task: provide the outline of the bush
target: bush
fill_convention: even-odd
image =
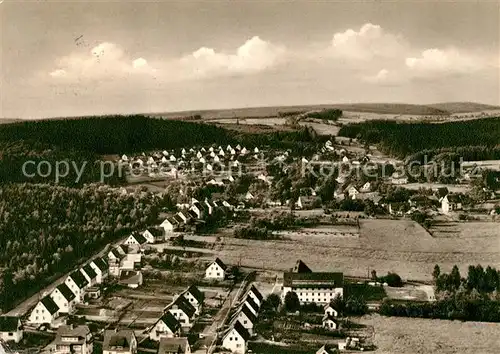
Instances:
[[[394,287],[401,287],[403,286],[403,282],[401,278],[398,274],[390,272],[388,272],[388,273],[386,276],[382,277],[379,278],[379,282],[383,283],[387,283],[389,286]]]

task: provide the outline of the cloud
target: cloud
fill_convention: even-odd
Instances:
[[[147,67],[148,65],[148,61],[141,57],[136,59],[132,62],[132,66],[137,69],[140,68]]]
[[[57,69],[49,73],[50,76],[55,77],[63,77],[67,75],[65,74],[67,74],[65,70],[61,69]]]
[[[366,23],[357,31],[349,29],[343,32],[334,33],[329,49],[332,55],[342,57],[361,60],[370,60],[375,57],[392,57],[400,54],[406,50],[407,44],[401,37],[384,31],[381,26],[368,23]]]
[[[486,62],[481,58],[471,55],[462,53],[455,48],[443,49],[431,48],[433,49],[427,49],[421,52],[420,56],[416,57],[407,57],[405,60],[406,67],[416,76],[423,76],[441,74],[463,74],[472,73],[485,68]]]

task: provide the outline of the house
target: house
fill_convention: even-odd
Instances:
[[[197,215],[197,219],[202,219],[205,215],[205,211],[206,211],[205,207],[203,207],[201,203],[197,201],[193,203],[190,209],[191,210]]]
[[[401,174],[402,173],[394,172],[391,177],[391,183],[396,185],[407,184],[408,182],[408,178]]]
[[[104,338],[102,348],[103,354],[137,354],[137,340],[133,331],[131,330],[106,330],[104,333]]]
[[[169,217],[163,221],[160,225],[165,231],[166,233],[170,233],[174,232],[178,230],[180,225],[178,224],[177,220],[172,217]]]
[[[93,354],[93,337],[91,331],[87,325],[74,326],[70,325],[63,325],[58,328],[55,340],[53,344],[54,348],[53,353],[60,354]]]
[[[93,268],[97,275],[96,279],[98,284],[102,284],[107,278],[109,274],[109,266],[107,262],[102,258],[98,257],[90,262],[91,267]]]
[[[329,303],[338,296],[343,296],[343,286],[344,278],[343,273],[337,272],[322,272],[302,273],[286,272],[284,275],[284,281],[282,291],[282,301],[284,301],[285,295],[290,291],[296,292],[302,305],[311,303],[322,304],[327,304]]]
[[[28,320],[29,323],[34,324],[52,324],[59,315],[59,308],[58,306],[49,295],[47,295],[39,301],[32,311]]]
[[[312,273],[312,271],[303,261],[299,259],[291,271],[297,273]]]
[[[169,337],[178,337],[181,333],[181,326],[179,322],[172,313],[166,311],[162,316],[154,325],[149,333],[149,337],[151,340],[158,341],[162,338]]]
[[[254,197],[252,194],[253,193],[247,192],[244,198],[247,200],[251,200],[255,198]]]
[[[462,209],[462,205],[460,196],[455,194],[447,194],[441,201],[441,207],[442,211],[444,214],[448,214],[453,211],[460,210]]]
[[[184,296],[187,301],[196,309],[196,314],[198,315],[201,311],[203,305],[204,299],[204,293],[199,290],[195,285],[191,285],[188,289],[181,293],[181,296]]]
[[[119,284],[124,285],[125,285],[130,288],[137,288],[143,284],[143,276],[141,271],[126,270],[122,270],[120,274]]]
[[[338,312],[332,305],[328,304],[324,306],[324,311],[325,315],[327,315],[332,317],[336,317],[338,316]]]
[[[242,304],[232,318],[229,326],[232,327],[236,322],[240,322],[244,328],[248,331],[250,335],[252,335],[254,326],[257,322],[257,318],[247,304]]]
[[[12,316],[0,316],[0,340],[6,342],[12,341],[18,344],[22,340],[23,336],[23,329],[21,321],[18,317]]]
[[[108,252],[108,257],[109,273],[114,276],[119,276],[120,266],[121,260],[126,257],[125,256],[119,252],[117,248],[113,249]]]
[[[264,299],[262,295],[258,289],[257,289],[253,284],[247,292],[246,295],[247,296],[251,297],[254,302],[260,307],[261,306]]]
[[[296,207],[299,209],[310,209],[314,207],[314,205],[318,199],[317,197],[313,196],[299,196],[296,203]]]
[[[165,240],[165,231],[163,228],[159,227],[155,227],[145,230],[142,234],[142,235],[146,240],[147,243],[152,244],[156,242],[160,242]]]
[[[183,223],[187,223],[189,221],[190,217],[187,215],[185,214],[188,214],[181,211],[180,211],[175,215],[177,215],[182,219]]]
[[[96,286],[93,286],[86,289],[86,294],[84,295],[88,298],[93,299],[98,299],[101,295],[100,288]]]
[[[234,353],[242,354],[246,353],[247,347],[247,342],[250,338],[250,334],[248,332],[239,321],[236,321],[223,337],[222,343],[222,347],[227,349]]]
[[[91,267],[89,263],[85,264],[80,270],[80,271],[86,279],[89,284],[89,286],[94,286],[97,282],[97,274],[93,268]]]
[[[318,354],[334,354],[338,353],[337,347],[329,344],[325,344],[315,353]]]
[[[89,283],[82,273],[79,270],[72,273],[66,278],[65,283],[76,296],[75,303],[79,303],[84,300],[85,288],[88,287]]]
[[[157,354],[191,354],[191,348],[189,342],[187,338],[161,338]]]
[[[219,258],[217,258],[211,263],[210,263],[206,269],[205,278],[210,279],[220,280],[224,280],[225,278],[227,267]]]
[[[366,193],[371,191],[372,186],[370,182],[366,182],[360,189],[360,192],[362,192]]]
[[[347,156],[345,156],[342,158],[342,162],[345,163],[349,163],[350,160],[349,159]]]
[[[183,328],[190,328],[192,325],[196,314],[196,310],[194,306],[190,304],[190,303],[184,296],[179,296],[170,304],[164,310],[171,313],[179,322]]]
[[[64,313],[71,314],[75,310],[76,302],[76,296],[69,288],[64,282],[55,288],[50,295],[51,299],[57,304],[60,313]]]
[[[359,193],[359,192],[355,186],[351,185],[349,185],[346,189],[346,190],[348,194],[351,199],[356,199],[356,197]]]
[[[212,214],[214,210],[214,206],[206,199],[205,198],[204,204],[208,212],[208,215],[211,215]]]
[[[133,248],[137,249],[146,244],[147,242],[146,238],[141,234],[137,232],[133,232],[125,241],[124,244]]]
[[[338,323],[335,319],[335,318],[327,314],[325,314],[322,320],[323,328],[330,330],[336,330],[338,327]]]
[[[258,316],[259,306],[250,296],[247,296],[244,301],[243,304],[248,306],[248,307],[254,315],[255,316],[257,317]]]

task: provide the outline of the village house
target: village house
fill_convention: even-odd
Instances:
[[[90,287],[95,285],[96,283],[97,285],[97,274],[93,268],[91,267],[89,263],[85,264],[80,270],[80,271],[86,279],[89,284]]]
[[[372,186],[370,182],[366,182],[360,189],[360,192],[366,193],[371,191]]]
[[[197,218],[197,219],[201,219],[205,216],[206,210],[206,209],[200,202],[196,201],[197,202],[192,203],[190,210],[191,210],[196,214]]]
[[[335,318],[327,314],[325,314],[322,320],[323,328],[330,330],[336,330],[338,327],[338,323],[336,319],[335,321]]]
[[[441,201],[441,207],[442,211],[444,214],[448,214],[453,211],[460,210],[462,210],[462,204],[461,200],[460,195],[454,194],[449,194],[445,196],[444,196],[442,200]]]
[[[90,262],[91,267],[93,268],[97,275],[97,282],[98,284],[102,284],[107,278],[109,274],[109,266],[107,262],[102,258],[98,257]]]
[[[254,302],[260,307],[261,306],[263,301],[263,297],[259,290],[258,290],[253,284],[247,292],[246,295],[247,296],[251,297]]]
[[[156,242],[160,242],[165,240],[165,230],[162,228],[158,227],[154,227],[146,230],[142,233],[142,235],[146,240],[146,242],[150,244],[154,244]]]
[[[179,230],[180,226],[177,220],[172,217],[168,217],[160,224],[160,228],[161,226],[165,231],[167,233],[171,233],[175,232]]]
[[[99,298],[101,294],[100,289],[98,286],[93,286],[86,289],[86,293],[85,296],[90,299],[95,299]]]
[[[187,338],[161,338],[157,354],[191,354],[191,348],[189,342]]]
[[[204,202],[204,207],[205,205],[207,212],[208,210],[208,215],[211,215],[213,212],[215,208],[214,207],[208,200],[209,199],[205,199]]]
[[[351,199],[355,200],[359,192],[355,186],[353,185],[349,185],[345,190]]]
[[[125,255],[119,252],[117,248],[116,248],[114,249],[113,249],[108,252],[108,256],[109,274],[113,275],[114,276],[119,276],[121,260],[125,258]]]
[[[170,312],[180,323],[182,328],[189,328],[192,326],[196,313],[195,307],[190,304],[188,300],[182,296],[179,296],[170,304],[166,307],[164,311]]]
[[[324,306],[324,311],[325,315],[327,315],[332,317],[336,317],[338,316],[338,312],[332,305],[328,304]]]
[[[204,300],[204,293],[199,290],[195,285],[191,285],[190,287],[180,294],[196,309],[196,313],[198,316],[201,312]]]
[[[248,307],[254,315],[254,316],[258,317],[259,307],[259,305],[249,296],[247,296],[243,302],[243,304],[248,306]]]
[[[72,273],[66,278],[65,283],[69,288],[76,296],[75,301],[77,304],[82,302],[84,300],[85,290],[87,286],[88,288],[89,282],[85,278],[83,274],[79,270]]]
[[[124,285],[125,285],[130,288],[137,288],[143,284],[143,276],[141,271],[125,270],[121,270],[120,275],[119,284]]]
[[[65,313],[70,314],[74,312],[76,304],[76,296],[69,288],[64,282],[55,288],[50,295],[51,299],[57,304],[60,313]]]
[[[53,343],[54,350],[53,353],[58,354],[93,354],[93,338],[90,330],[88,326],[82,325],[75,327],[71,325],[63,325],[58,328],[55,339]]]
[[[0,316],[0,340],[7,342],[13,342],[18,343],[22,340],[23,336],[23,329],[21,321],[18,317],[12,316]]]
[[[32,311],[28,320],[28,323],[33,324],[53,324],[55,320],[59,315],[59,308],[58,306],[49,295],[47,295],[39,301]]]
[[[222,342],[222,347],[227,349],[234,353],[242,354],[246,353],[247,349],[247,342],[250,338],[250,334],[248,332],[239,321],[236,321],[223,337]]]
[[[298,273],[312,273],[312,271],[303,261],[299,259],[291,270],[291,272]]]
[[[229,327],[233,327],[235,323],[239,321],[242,325],[248,332],[251,336],[253,333],[253,328],[257,321],[257,318],[247,304],[242,304],[231,319]]]
[[[149,333],[149,337],[151,340],[158,341],[162,338],[169,337],[178,337],[181,333],[181,326],[178,320],[174,316],[171,312],[165,312],[159,320],[155,324]]]
[[[328,344],[326,344],[321,347],[317,352],[316,350],[316,354],[335,354],[339,351],[335,350],[338,348],[336,346]]]
[[[136,232],[134,232],[125,240],[124,244],[135,250],[138,250],[142,248],[147,242],[146,238],[140,233]]]
[[[301,304],[307,304],[311,303],[322,304],[327,304],[329,303],[338,296],[343,296],[343,273],[325,272],[299,273],[287,272],[284,275],[284,281],[282,291],[282,301],[284,301],[286,294],[291,291],[295,292],[297,294]]]
[[[296,205],[297,209],[309,209],[313,208],[317,200],[319,199],[315,196],[299,196],[295,205]]]
[[[218,258],[217,258],[211,263],[210,263],[206,269],[205,276],[206,279],[220,280],[224,280],[226,275],[227,266]]]
[[[115,330],[106,330],[104,333],[104,338],[102,346],[103,354],[137,354],[137,340],[135,335],[133,331],[128,329],[119,331]]]

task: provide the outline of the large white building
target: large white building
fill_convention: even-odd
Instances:
[[[60,327],[59,326],[54,343],[54,354],[93,354],[93,338],[89,327],[85,325],[74,327],[71,325],[64,325]]]
[[[282,291],[282,301],[284,301],[286,294],[291,291],[297,294],[301,304],[306,304],[313,303],[327,305],[338,296],[343,297],[343,284],[344,280],[343,273],[337,272],[307,272],[303,273],[291,272],[286,272],[284,275],[284,281]]]
[[[22,340],[23,336],[22,324],[18,317],[10,316],[0,316],[0,340],[7,342],[12,341],[18,344]]]

